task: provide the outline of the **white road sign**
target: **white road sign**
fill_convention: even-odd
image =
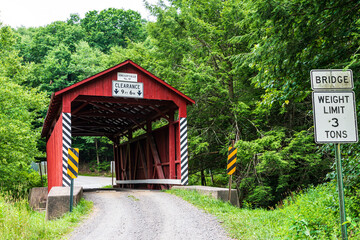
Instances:
[[[349,69],[345,71],[340,69],[320,69],[318,70],[311,70],[310,74],[311,78],[311,85],[313,90],[322,89],[353,89],[353,75],[352,70]]]
[[[129,73],[118,72],[117,75],[117,80],[122,81],[124,81],[137,82],[137,74],[133,74]]]
[[[112,96],[115,97],[121,97],[140,98],[144,98],[143,85],[143,83],[141,82],[133,82],[115,81],[116,80],[112,81]]]
[[[356,114],[355,103],[355,96],[354,92],[313,92],[312,94],[315,131],[315,142],[320,143],[345,143],[358,142],[358,131]]]

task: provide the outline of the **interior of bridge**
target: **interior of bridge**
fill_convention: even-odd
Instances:
[[[72,102],[71,107],[72,120],[71,125],[72,136],[105,136],[113,140],[118,137],[126,136],[127,137],[135,131],[139,129],[144,129],[146,132],[149,123],[156,121],[162,118],[168,121],[172,118],[174,113],[177,109],[177,106],[171,101],[163,100],[135,99],[89,96],[79,96]]]

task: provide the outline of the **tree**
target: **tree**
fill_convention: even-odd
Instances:
[[[1,61],[0,68],[0,161],[0,186],[1,190],[9,190],[17,196],[24,194],[30,188],[36,184],[36,176],[30,170],[30,164],[37,157],[41,156],[41,152],[37,148],[37,143],[40,134],[39,129],[35,127],[42,120],[38,113],[44,108],[46,102],[44,94],[39,93],[37,89],[32,89],[21,86],[17,83],[26,72],[26,67],[21,64],[21,58],[16,54],[19,53],[15,49],[15,37],[12,31],[9,27],[2,27],[0,24],[0,57]],[[10,71],[15,75],[8,76]],[[17,66],[15,72],[13,65]]]
[[[148,23],[148,31],[157,52],[157,62],[162,68],[157,70],[161,77],[196,100],[196,105],[189,109],[189,134],[190,158],[190,169],[191,173],[210,169],[225,172],[226,160],[224,156],[225,150],[231,139],[251,139],[257,136],[254,126],[250,109],[259,95],[260,91],[254,90],[248,81],[254,72],[247,66],[235,68],[232,59],[236,54],[250,51],[246,42],[233,41],[233,38],[248,31],[237,26],[243,19],[245,15],[241,8],[242,4],[238,1],[222,1],[218,0],[204,1],[187,1],[168,1],[168,6],[164,3],[151,7],[153,14],[157,17],[157,21],[153,23]]]
[[[99,12],[95,10],[86,13],[84,18],[80,20],[80,25],[85,31],[87,36],[86,39],[90,46],[99,48],[102,52],[107,52],[111,47],[118,46],[127,47],[127,41],[139,42],[145,40],[145,33],[143,27],[144,22],[141,18],[141,16],[138,12],[131,10],[126,10],[121,9],[110,8]]]
[[[76,81],[80,81],[95,74],[104,70],[103,63],[104,54],[100,50],[96,48],[91,48],[88,43],[84,41],[81,41],[75,45],[76,51],[71,55],[71,59],[68,68],[69,68],[69,72],[73,77]]]
[[[43,62],[41,65],[41,75],[39,76],[41,80],[41,89],[46,91],[50,93],[57,91],[71,85],[75,83],[76,81],[75,77],[69,72],[69,67],[71,59],[71,52],[68,47],[63,44],[59,44],[61,45],[55,47],[51,50],[49,52],[43,60]]]
[[[21,39],[18,49],[21,49],[21,54],[24,58],[24,62],[28,62],[41,63],[48,53],[55,47],[57,47],[61,44],[68,48],[70,52],[75,52],[75,46],[77,43],[85,38],[85,33],[83,29],[78,25],[74,24],[68,24],[65,22],[60,21],[56,21],[44,27],[40,27],[35,29],[31,29],[31,31],[19,31]]]
[[[262,204],[278,200],[277,196],[287,188],[292,191],[299,187],[304,187],[312,183],[315,184],[325,180],[325,174],[330,171],[333,159],[329,157],[329,150],[326,146],[322,147],[315,147],[312,141],[311,133],[313,124],[311,112],[310,85],[309,73],[311,69],[332,68],[344,68],[349,64],[358,48],[354,35],[358,35],[357,20],[356,14],[360,10],[360,5],[355,1],[344,2],[340,1],[321,2],[317,1],[285,1],[260,0],[256,1],[245,1],[246,13],[244,24],[251,30],[246,33],[233,38],[234,42],[242,42],[242,39],[248,39],[251,50],[246,54],[237,54],[234,58],[234,65],[238,68],[245,65],[253,67],[254,74],[251,78],[252,84],[257,88],[265,91],[253,112],[263,123],[261,129],[266,131],[262,137],[252,141],[252,145],[261,142],[267,138],[268,130],[275,130],[276,126],[286,129],[284,139],[288,139],[281,144],[282,148],[277,148],[273,153],[271,149],[264,151],[260,149],[252,158],[255,162],[251,175],[259,174],[259,178],[250,180],[243,177],[246,172],[244,164],[247,161],[243,158],[239,159],[239,163],[242,167],[238,179],[242,190],[248,189],[248,200],[257,204]],[[289,173],[285,173],[281,179],[270,172],[275,167],[280,170],[286,162]],[[279,179],[274,185],[269,183],[265,184],[261,176],[271,179]],[[254,196],[259,199],[266,196],[271,197],[273,193],[275,198],[261,201],[256,203]],[[268,165],[268,158],[286,161]],[[292,146],[288,154],[282,155],[290,149],[290,144],[286,147],[287,142],[293,144],[297,142],[297,147]],[[308,143],[299,141],[299,136],[308,139]],[[312,156],[312,163],[305,159],[305,156]],[[310,138],[303,134],[305,130]],[[300,175],[305,178],[296,178]],[[243,199],[247,199],[244,193]]]
[[[239,56],[236,66],[247,64],[253,67],[256,73],[252,78],[254,86],[265,90],[258,108],[268,113],[274,108],[284,113],[283,124],[289,127],[304,126],[305,123],[307,127],[312,125],[311,117],[306,110],[311,109],[309,73],[311,69],[328,68],[344,68],[350,63],[352,55],[357,51],[358,45],[354,39],[354,35],[359,33],[357,26],[357,14],[360,8],[357,1],[336,1],[322,2],[313,0],[309,1],[298,0],[294,1],[285,1],[259,0],[257,1],[248,1],[246,5],[248,9],[247,14],[248,25],[251,30],[248,34],[233,39],[248,38],[252,48],[248,55]]]

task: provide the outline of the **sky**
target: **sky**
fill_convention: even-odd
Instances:
[[[15,28],[23,26],[26,27],[35,27],[44,26],[56,21],[66,21],[72,13],[78,13],[82,19],[87,11],[96,10],[100,11],[108,8],[131,9],[139,12],[143,19],[152,20],[149,12],[145,7],[143,0],[0,0],[0,21],[3,25],[7,25]],[[158,0],[148,0],[146,1],[153,4],[158,2]]]

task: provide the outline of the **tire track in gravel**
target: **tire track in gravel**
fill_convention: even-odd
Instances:
[[[149,240],[156,239],[177,240],[188,239],[225,240],[230,239],[215,217],[200,210],[189,203],[176,196],[159,191],[149,190],[125,190],[120,192],[110,191],[106,191],[90,193],[84,193],[85,199],[89,200],[94,202],[94,212],[70,235],[69,239],[73,240],[78,239],[98,240],[105,239]]]

